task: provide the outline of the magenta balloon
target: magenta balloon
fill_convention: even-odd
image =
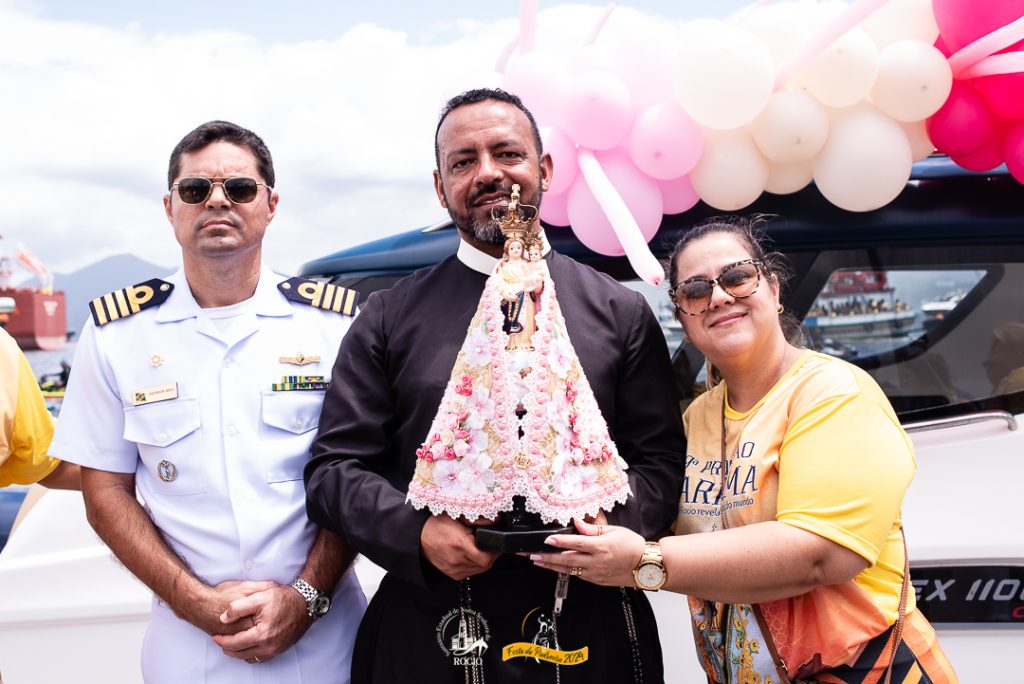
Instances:
[[[576,76],[565,94],[565,104],[563,129],[579,146],[597,150],[604,150],[617,146],[627,135],[633,122],[633,113],[628,89],[620,78],[610,73],[597,71],[588,71]]]
[[[658,182],[650,178],[634,166],[625,150],[617,148],[597,156],[602,168],[634,217],[644,238],[649,241],[653,238],[661,222],[663,211],[662,195]],[[626,254],[605,214],[581,174],[566,193],[568,214],[573,230],[582,243],[593,251],[610,256],[620,256]]]
[[[987,0],[980,2],[976,0],[933,0],[933,10],[943,43],[954,53],[981,37],[1024,16],[1024,0]]]
[[[689,175],[678,178],[659,181],[659,186],[661,190],[663,201],[663,210],[666,215],[670,215],[682,213],[694,207],[700,199],[690,180]]]
[[[540,211],[540,216],[543,221],[554,226],[569,226],[570,222],[567,207],[568,192],[566,192],[552,197],[548,192],[543,195]]]
[[[972,87],[961,82],[954,81],[949,97],[943,105],[933,116],[928,118],[926,126],[930,138],[938,150],[952,156],[962,156],[969,155],[979,150],[986,141],[992,136],[994,128],[994,118],[980,97]]]
[[[976,78],[973,83],[993,114],[1006,119],[1024,119],[1024,73],[1013,73]]]
[[[1017,122],[1009,129],[1004,146],[1005,162],[1010,173],[1019,182],[1024,184],[1024,122]]]
[[[950,157],[955,163],[964,168],[972,171],[981,172],[992,170],[1004,162],[1004,148],[1008,127],[1004,122],[997,124],[993,133],[987,141],[976,151],[968,155],[954,155]]]
[[[695,166],[703,149],[703,139],[700,127],[677,104],[663,103],[648,109],[637,118],[630,133],[627,144],[630,156],[634,164],[645,173],[655,179],[666,180],[686,175]]]
[[[578,174],[578,165],[576,159],[576,146],[570,138],[562,131],[556,128],[552,128],[543,133],[543,150],[551,155],[553,162],[553,172],[550,185],[544,197],[561,195],[568,189]]]

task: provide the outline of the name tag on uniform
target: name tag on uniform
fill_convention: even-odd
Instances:
[[[178,389],[176,383],[171,383],[150,388],[137,390],[133,390],[133,405],[136,406],[174,399],[178,397]]]

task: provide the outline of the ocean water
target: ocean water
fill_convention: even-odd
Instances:
[[[26,351],[25,355],[37,378],[43,375],[59,373],[61,368],[61,361],[66,360],[72,364],[75,350],[76,341],[72,340],[67,343],[63,349],[54,351],[44,351],[38,350]]]

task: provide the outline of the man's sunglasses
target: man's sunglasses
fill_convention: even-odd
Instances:
[[[759,283],[762,264],[757,260],[750,259],[734,263],[725,267],[716,279],[694,277],[670,287],[670,296],[681,311],[685,314],[691,316],[699,315],[709,308],[712,297],[713,289],[716,284],[731,297],[741,299],[749,297],[757,291]]]
[[[272,191],[271,187],[252,178],[243,177],[217,178],[188,177],[180,180],[172,185],[172,190],[177,189],[181,201],[186,204],[195,205],[204,203],[209,197],[215,184],[220,184],[225,194],[230,201],[237,204],[251,203],[257,197],[259,186],[266,187],[268,191]]]

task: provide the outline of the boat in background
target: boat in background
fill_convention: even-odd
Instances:
[[[67,341],[66,305],[64,292],[53,290],[53,276],[42,262],[22,244],[18,244],[17,253],[13,256],[7,252],[0,242],[0,323],[15,340],[22,350],[58,350],[63,348]],[[27,270],[38,283],[35,287],[23,284],[15,277],[19,270]]]
[[[883,333],[893,335],[905,334],[916,327],[917,312],[895,295],[895,289],[888,284],[887,274],[883,271],[841,270],[835,271],[802,322],[814,340],[820,340],[827,336],[840,341],[875,336]]]

